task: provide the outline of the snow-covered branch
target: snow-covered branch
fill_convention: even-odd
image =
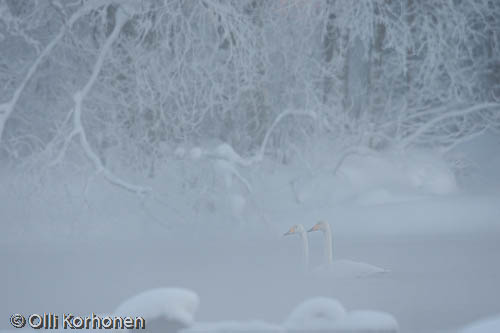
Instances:
[[[0,2],[0,94],[7,97],[0,104],[0,152],[10,158],[20,158],[44,152],[55,166],[64,160],[77,136],[87,157],[103,174],[119,165],[143,171],[152,177],[168,161],[174,146],[199,146],[206,141],[226,142],[210,152],[214,158],[228,161],[235,166],[250,167],[268,157],[288,161],[308,148],[304,138],[326,137],[343,151],[390,147],[430,146],[448,149],[490,127],[500,128],[498,115],[500,35],[500,5],[486,0],[436,3],[413,1],[241,1],[209,0],[188,2],[177,0],[168,1],[92,0],[69,3],[55,0],[10,6],[11,2]],[[25,50],[26,56],[15,59],[5,52],[15,48]],[[127,21],[120,21],[116,9],[128,15]],[[302,121],[313,117],[317,122]]]
[[[113,1],[107,0],[93,0],[87,2],[75,12],[71,16],[68,21],[62,24],[58,32],[45,47],[42,51],[38,54],[14,92],[11,98],[7,101],[0,104],[0,143],[1,145],[5,123],[13,113],[14,109],[27,85],[43,61],[49,56],[52,51],[58,44],[64,36],[67,31],[79,20],[93,10],[104,5],[111,3]]]
[[[425,122],[420,125],[414,132],[410,134],[406,137],[399,143],[399,147],[403,149],[415,143],[419,137],[423,136],[427,132],[431,130],[440,123],[450,119],[460,117],[464,117],[474,113],[480,112],[484,110],[491,109],[500,111],[500,103],[484,103],[457,110],[453,110],[436,113],[436,116]],[[463,140],[461,137],[459,140]]]
[[[82,89],[73,94],[74,105],[73,116],[73,130],[67,139],[67,143],[73,136],[79,135],[80,143],[88,159],[92,162],[98,173],[102,173],[105,178],[110,182],[129,191],[140,193],[150,191],[150,189],[128,183],[117,176],[107,168],[103,164],[100,159],[90,146],[85,129],[82,122],[82,105],[84,100],[87,96],[94,85],[97,78],[102,69],[105,59],[110,52],[112,45],[116,40],[123,26],[127,20],[127,16],[118,7],[115,17],[115,24],[112,32],[106,40],[99,53],[96,61],[93,67],[91,75]],[[66,148],[68,143],[63,146],[63,152]]]

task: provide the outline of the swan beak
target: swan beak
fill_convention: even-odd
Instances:
[[[291,235],[295,233],[295,229],[293,227],[289,229],[290,230],[283,234],[285,235],[282,236],[286,236]]]

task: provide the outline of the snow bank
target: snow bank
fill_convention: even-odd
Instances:
[[[197,294],[190,290],[179,288],[159,288],[143,292],[127,300],[117,307],[113,314],[116,316],[132,316],[130,317],[140,316],[146,319],[146,323],[155,319],[162,318],[166,320],[178,323],[184,326],[189,326],[193,324],[194,320],[194,315],[199,305],[199,298]]]
[[[489,333],[500,332],[500,316],[496,316],[498,317],[494,317],[480,320],[469,325],[460,331],[460,333]]]
[[[362,332],[366,333],[371,332],[399,332],[399,326],[395,318],[391,315],[384,312],[368,310],[357,310],[349,312],[347,316],[336,323],[337,330],[343,332]]]
[[[339,301],[334,299],[322,297],[317,297],[305,301],[297,306],[291,313],[284,323],[284,327],[291,332],[295,331],[306,332],[320,331],[337,332],[382,332],[393,333],[399,331],[399,326],[395,318],[391,315],[384,312],[368,310],[359,310],[347,312]]]
[[[346,312],[343,306],[338,300],[324,297],[316,297],[307,300],[295,307],[285,321],[283,326],[290,330],[328,330],[335,326],[336,322],[340,319],[346,316]]]
[[[392,196],[388,193],[387,189],[391,188],[396,190],[417,191],[418,193],[443,195],[456,192],[458,188],[454,174],[447,164],[443,157],[433,151],[413,150],[403,152],[397,151],[366,155],[353,155],[346,159],[339,171],[339,174],[347,178],[351,184],[359,190],[383,188],[385,196],[390,200]]]
[[[285,330],[281,326],[275,325],[260,321],[222,321],[216,322],[197,323],[191,327],[180,331],[182,333],[239,333],[237,332],[246,333],[250,332],[261,333],[285,333]]]

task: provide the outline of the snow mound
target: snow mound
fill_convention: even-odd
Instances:
[[[375,189],[366,191],[362,193],[357,197],[356,201],[358,204],[366,206],[379,205],[391,203],[397,203],[408,202],[414,200],[419,199],[419,197],[414,195],[404,195],[400,193],[390,191],[384,188],[377,188]]]
[[[249,163],[237,153],[234,150],[230,145],[226,143],[222,143],[215,148],[215,154],[220,158],[225,159],[230,162],[234,164],[248,165]]]
[[[186,327],[192,325],[194,321],[194,315],[199,305],[199,298],[197,294],[190,290],[179,288],[159,288],[143,292],[127,300],[117,307],[113,314],[116,316],[132,316],[130,317],[140,316],[145,319],[147,326],[152,320],[159,319],[163,319],[169,322],[174,322]]]
[[[435,194],[447,194],[455,192],[457,189],[456,179],[453,173],[446,163],[444,159],[438,155],[431,152],[416,151],[406,157],[405,161],[404,168],[412,184],[415,188],[423,189],[427,192]]]
[[[395,318],[391,315],[384,312],[368,310],[359,310],[346,313],[346,311],[340,302],[335,299],[320,297],[307,300],[296,307],[285,321],[284,326],[289,332],[313,332],[317,331],[326,332],[338,332],[349,333],[360,332],[367,333],[371,332],[386,333],[394,333],[399,331],[399,326]]]
[[[389,152],[366,155],[354,155],[347,158],[339,171],[358,191],[364,191],[375,188],[385,188],[384,193],[382,193],[386,200],[393,197],[386,188],[396,189],[399,191],[417,190],[422,193],[443,195],[456,192],[458,188],[455,176],[453,172],[443,157],[435,152],[427,151],[411,150],[413,151],[395,152]]]
[[[303,330],[307,331],[316,330],[327,330],[332,328],[338,320],[346,316],[346,312],[343,306],[338,300],[324,297],[314,297],[303,302],[294,308],[284,323],[284,327],[290,330]]]
[[[186,149],[184,147],[180,146],[175,149],[174,154],[175,158],[180,159],[184,159],[186,155]]]
[[[311,273],[315,276],[319,277],[338,278],[363,278],[375,276],[383,274],[389,273],[389,271],[385,269],[369,264],[361,262],[352,261],[352,260],[341,259],[339,260],[334,260],[331,264],[327,265],[322,265],[313,269]]]
[[[286,331],[280,326],[271,324],[260,321],[220,321],[222,322],[204,323],[197,323],[193,326],[187,329],[180,330],[180,333],[237,333],[239,332],[244,333],[252,332],[259,333],[259,332],[266,333],[283,333]]]
[[[460,333],[487,333],[500,332],[500,316],[496,316],[498,317],[494,317],[480,320],[473,323],[465,327],[465,328],[460,331]]]
[[[343,318],[336,323],[336,329],[340,332],[362,332],[366,333],[370,332],[385,333],[399,332],[399,326],[395,318],[391,315],[384,312],[368,310],[356,310],[348,313],[346,317]]]
[[[194,147],[190,150],[189,154],[191,159],[196,161],[197,160],[198,160],[203,156],[204,152],[202,148],[198,147]]]

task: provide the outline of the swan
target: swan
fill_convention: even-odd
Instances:
[[[323,232],[325,239],[325,245],[326,265],[323,265],[315,269],[315,273],[319,273],[321,274],[326,273],[335,277],[343,278],[348,277],[364,277],[386,273],[389,271],[370,264],[348,260],[333,260],[332,237],[330,225],[326,222],[320,221],[313,226],[308,232],[321,231]]]
[[[307,234],[303,225],[299,224],[296,224],[290,228],[284,235],[285,236],[296,234],[298,234],[300,237],[302,241],[303,257],[303,263],[305,271],[308,271],[309,265],[309,250],[308,239]]]
[[[145,291],[130,298],[118,306],[114,312],[114,316],[126,317],[127,316],[134,317],[139,316],[144,318],[146,323],[146,330],[150,332],[177,332],[181,329],[193,325],[194,321],[194,315],[199,305],[199,298],[197,294],[191,290],[180,288],[158,288]]]
[[[386,312],[367,310],[356,310],[347,312],[339,301],[335,299],[324,297],[315,297],[306,300],[294,308],[282,325],[290,332],[360,332],[395,333],[399,331],[399,326],[395,318]]]

